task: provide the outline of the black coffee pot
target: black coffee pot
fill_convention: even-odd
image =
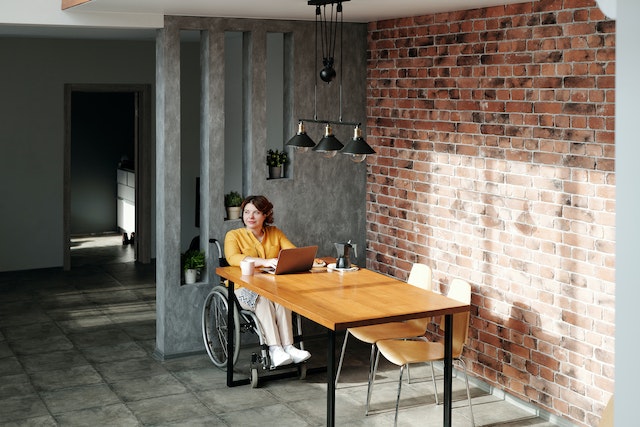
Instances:
[[[336,268],[341,269],[347,269],[351,268],[350,251],[353,250],[355,256],[357,257],[356,248],[356,244],[350,240],[345,243],[336,243],[334,244],[336,248],[337,252]]]

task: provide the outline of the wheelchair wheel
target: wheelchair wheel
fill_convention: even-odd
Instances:
[[[203,338],[206,350],[212,362],[219,368],[225,368],[228,360],[227,348],[228,316],[228,291],[226,287],[222,286],[216,286],[205,299],[202,315],[202,330]],[[240,324],[238,310],[234,310],[234,339],[233,364],[237,361],[240,348]]]
[[[307,368],[306,363],[302,363],[304,364],[299,365],[298,370],[299,375],[299,379],[302,380],[306,379],[307,373]]]
[[[252,388],[257,388],[259,384],[259,381],[258,372],[257,368],[252,368],[251,371],[250,383]]]

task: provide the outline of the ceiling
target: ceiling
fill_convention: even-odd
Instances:
[[[311,20],[315,18],[313,6],[309,6],[306,0],[237,0],[233,1],[199,0],[92,0],[78,7],[86,10],[105,12],[156,13],[171,15],[238,17],[264,19]],[[438,12],[476,8],[492,5],[521,2],[523,0],[343,0],[343,13],[345,21],[354,22],[369,22],[384,19],[421,15]]]
[[[156,22],[162,22],[162,15],[251,18],[259,19],[314,20],[315,16],[313,6],[308,5],[307,0],[236,0],[232,1],[212,0],[91,0],[86,3],[66,10],[64,14],[72,18],[74,25],[0,25],[0,36],[30,36],[74,38],[154,38],[155,31],[147,25],[143,28],[132,25],[123,25],[116,29],[111,26],[82,25],[82,22],[91,22],[94,17],[114,16],[133,17],[150,16],[156,16]],[[523,2],[523,0],[343,0],[343,17],[345,22],[369,22],[402,17],[416,16],[434,13],[477,8]],[[62,0],[47,0],[54,3]]]

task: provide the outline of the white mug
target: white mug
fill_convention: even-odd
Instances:
[[[250,260],[242,260],[240,264],[241,271],[242,275],[252,275],[254,274],[255,266],[254,261]]]

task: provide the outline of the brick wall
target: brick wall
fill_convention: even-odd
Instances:
[[[577,425],[595,426],[613,389],[614,365],[615,221],[614,119],[615,22],[607,20],[592,0],[544,0],[527,3],[369,23],[367,140],[378,153],[368,159],[367,210],[367,267],[405,279],[413,261],[432,265],[435,283],[445,292],[452,277],[466,278],[473,286],[470,344],[465,354],[473,376]]]

